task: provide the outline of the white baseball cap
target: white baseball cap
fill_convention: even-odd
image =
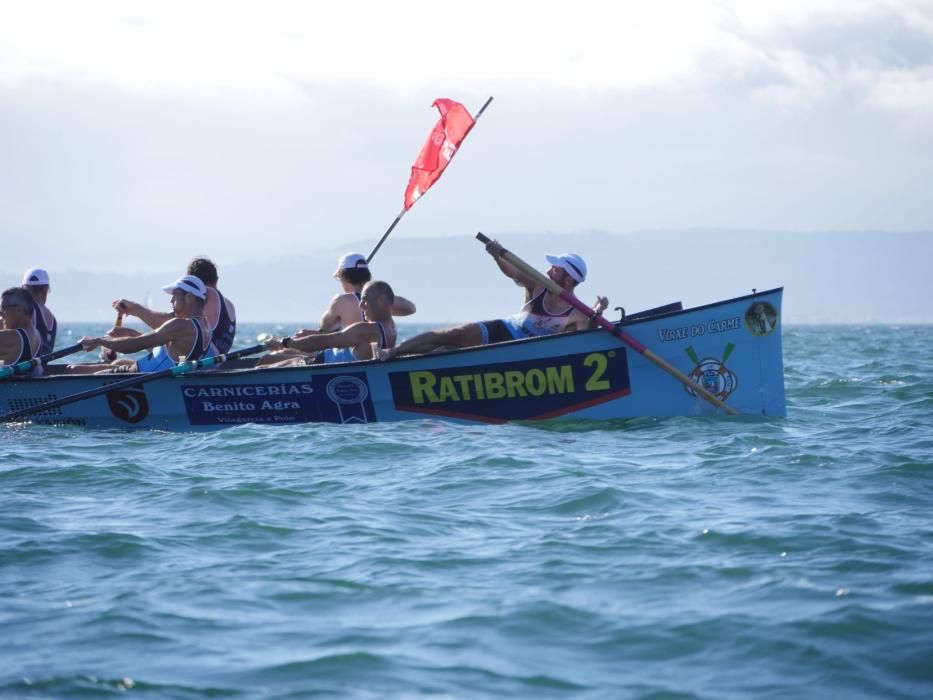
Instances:
[[[44,269],[36,268],[31,268],[24,273],[22,284],[24,286],[41,286],[50,284],[48,274]]]
[[[333,276],[337,278],[342,270],[357,269],[368,269],[368,264],[365,256],[359,253],[352,252],[344,255],[339,259],[337,268]]]
[[[194,295],[203,300],[206,299],[207,293],[205,285],[200,278],[192,275],[185,275],[172,284],[161,288],[170,295],[174,290],[178,289]]]
[[[571,277],[579,283],[581,283],[585,280],[587,272],[587,267],[583,259],[579,255],[567,253],[559,256],[549,255],[545,256],[548,263],[565,270]]]

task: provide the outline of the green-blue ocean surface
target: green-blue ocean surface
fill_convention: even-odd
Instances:
[[[68,427],[0,426],[0,696],[7,698],[152,698],[920,698],[933,696],[933,327],[788,327],[784,332],[788,419],[713,418],[644,419],[600,424],[564,423],[466,427],[429,420],[387,425],[238,426],[213,433],[90,431]],[[245,345],[262,329],[256,325],[240,331]]]

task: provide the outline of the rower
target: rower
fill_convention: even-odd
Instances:
[[[233,344],[236,328],[236,312],[234,304],[217,289],[218,275],[215,264],[207,257],[197,257],[189,263],[186,274],[201,279],[208,293],[204,304],[204,315],[210,329],[210,337],[218,353],[222,354],[228,352]],[[158,328],[174,316],[171,312],[154,311],[136,302],[125,299],[120,299],[113,302],[113,307],[118,313],[137,317],[152,329]],[[116,333],[112,330],[110,335],[122,335],[122,331]]]
[[[301,337],[274,337],[267,344],[271,350],[286,349],[296,351],[301,355],[277,363],[273,366],[284,366],[317,362],[348,361],[344,360],[329,360],[323,351],[328,349],[347,350],[351,361],[373,359],[373,351],[388,350],[394,347],[397,336],[393,316],[393,308],[396,298],[389,284],[382,281],[370,281],[363,286],[359,307],[364,320],[350,325],[341,331],[329,332],[322,331],[307,333]],[[316,358],[312,353],[321,353]]]
[[[320,330],[301,329],[291,337],[296,340],[316,333],[337,331],[364,320],[360,304],[363,287],[373,278],[365,256],[359,253],[351,252],[340,257],[333,276],[340,284],[342,292],[334,296],[328,307],[321,316]],[[356,359],[349,347],[327,349],[324,356],[326,363],[355,361]],[[395,296],[391,311],[391,316],[407,316],[416,313],[415,304],[402,296]],[[259,365],[274,363],[292,357],[298,357],[302,354],[289,349],[269,354],[259,360]]]
[[[142,334],[132,329],[122,328],[119,337],[111,333],[101,337],[83,337],[79,341],[86,352],[102,346],[120,353],[133,353],[143,350],[150,350],[148,355],[136,361],[118,360],[111,364],[68,365],[71,373],[112,372],[156,372],[174,367],[184,361],[192,361],[216,354],[212,346],[209,326],[203,314],[208,290],[200,278],[187,274],[172,284],[163,287],[164,291],[171,295],[171,303],[174,311],[168,320],[156,329]]]
[[[557,333],[596,328],[596,318],[608,307],[608,299],[598,295],[591,314],[587,315],[570,305],[559,296],[534,280],[500,256],[504,248],[496,241],[491,241],[486,247],[503,273],[525,289],[525,303],[519,312],[505,319],[472,323],[441,330],[422,333],[404,342],[389,352],[381,355],[385,359],[402,355],[427,353],[443,347],[471,347]],[[560,256],[546,255],[546,260],[552,265],[546,274],[554,283],[571,292],[586,279],[587,267],[582,258],[575,254],[565,254]]]
[[[203,281],[207,290],[207,297],[205,301],[204,314],[211,328],[211,335],[212,341],[218,353],[223,354],[227,353],[233,345],[236,329],[236,312],[235,307],[231,300],[222,294],[217,287],[218,275],[215,264],[209,259],[205,257],[197,257],[189,263],[186,274],[195,276]]]
[[[342,293],[333,297],[329,306],[322,315],[320,323],[320,331],[332,331],[339,330],[364,319],[359,305],[363,286],[372,279],[367,260],[362,254],[350,252],[340,258],[333,276],[341,285]],[[392,309],[392,316],[406,316],[416,313],[416,307],[412,302],[400,296],[396,296]]]
[[[46,305],[47,298],[50,291],[49,277],[47,272],[43,269],[37,268],[31,268],[24,273],[22,287],[30,293],[35,303],[35,309],[33,321],[41,340],[40,355],[50,354],[54,349],[57,333],[57,321],[55,317]]]
[[[40,355],[41,338],[33,323],[36,305],[31,294],[21,287],[12,287],[0,294],[0,315],[3,321],[0,333],[0,364],[11,365],[30,360]]]

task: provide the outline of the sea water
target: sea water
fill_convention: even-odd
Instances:
[[[122,695],[152,698],[796,698],[933,697],[933,327],[787,327],[784,332],[788,417],[784,419],[680,418],[466,427],[430,420],[367,426],[239,426],[209,434],[86,430],[37,426],[0,426],[0,696],[14,698],[90,698]],[[257,326],[241,328],[241,346],[255,342]],[[71,327],[58,342],[70,344],[85,328]]]

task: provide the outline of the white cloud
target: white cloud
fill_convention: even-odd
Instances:
[[[307,101],[310,85],[358,85],[411,93],[426,89],[503,94],[515,88],[580,94],[615,89],[668,88],[745,94],[784,109],[808,108],[821,100],[847,95],[855,102],[889,112],[919,124],[917,114],[933,116],[929,68],[933,61],[933,8],[920,0],[665,0],[640,4],[587,0],[574,3],[476,0],[463,8],[424,0],[391,3],[363,0],[335,3],[287,1],[270,3],[101,0],[97,2],[9,2],[0,25],[0,85],[12,89],[37,80],[76,86],[111,87],[149,97],[238,99],[256,105]]]
[[[883,109],[896,113],[912,128],[933,130],[930,120],[933,115],[933,66],[928,66],[921,69],[910,71],[886,71],[872,87],[869,98],[872,103]]]
[[[398,210],[411,161],[437,114],[428,105],[439,95],[455,97],[475,110],[489,93],[499,98],[445,179],[405,221],[402,236],[449,235],[487,226],[498,230],[625,231],[639,228],[713,226],[785,229],[930,229],[933,211],[926,185],[933,176],[929,131],[933,126],[933,21],[918,2],[799,1],[762,2],[544,3],[476,1],[458,11],[433,3],[178,2],[8,3],[0,23],[0,99],[4,101],[0,146],[0,236],[43,241],[50,256],[87,267],[125,264],[111,253],[159,241],[133,265],[161,265],[192,249],[241,261],[271,251],[286,255],[379,235]],[[30,251],[14,245],[19,267],[35,264]]]
[[[0,82],[10,85],[37,79],[110,84],[147,94],[239,92],[279,98],[299,97],[294,82],[361,83],[410,90],[436,83],[480,85],[514,83],[575,89],[636,88],[692,79],[704,81],[701,59],[712,55],[741,63],[761,55],[754,43],[786,30],[795,31],[811,22],[869,16],[880,3],[857,0],[793,0],[742,2],[670,0],[639,4],[586,0],[575,3],[477,0],[461,8],[422,0],[392,3],[359,0],[339,3],[285,2],[167,2],[9,3],[0,30]],[[926,15],[909,3],[886,2],[882,6],[919,26]]]

